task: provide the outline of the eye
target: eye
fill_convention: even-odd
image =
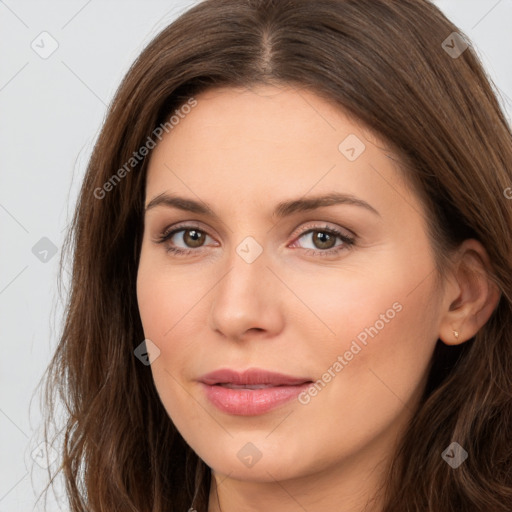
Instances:
[[[205,242],[206,238],[212,238],[199,228],[199,227],[191,225],[184,226],[181,226],[176,228],[171,231],[166,230],[160,235],[156,241],[158,243],[163,243],[170,240],[173,244],[168,246],[167,250],[176,254],[184,255],[201,250]],[[182,247],[177,246],[175,241],[171,240],[179,233],[184,233],[180,236],[176,237],[178,241],[181,237],[181,241],[186,245]]]
[[[348,249],[355,244],[355,237],[349,235],[342,232],[335,228],[327,226],[323,227],[318,226],[316,227],[306,226],[301,230],[302,234],[296,239],[299,240],[303,238],[314,246],[311,248],[304,248],[310,254],[323,256],[328,255],[333,255]],[[337,239],[341,240],[340,244],[336,245]]]

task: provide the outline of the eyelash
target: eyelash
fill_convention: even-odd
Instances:
[[[355,243],[355,237],[347,236],[336,229],[328,226],[322,227],[308,225],[304,227],[296,238],[297,240],[303,236],[312,232],[317,232],[326,233],[342,240],[343,244],[336,246],[333,248],[324,250],[304,249],[308,255],[321,256],[333,256],[345,250],[350,250]],[[176,234],[182,231],[196,230],[209,236],[206,232],[195,225],[182,225],[176,227],[171,231],[167,229],[159,236],[155,242],[161,244],[166,242]],[[166,252],[175,254],[177,256],[186,256],[192,253],[200,253],[204,247],[193,249],[185,249],[169,246]]]

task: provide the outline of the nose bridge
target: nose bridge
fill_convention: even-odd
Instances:
[[[226,270],[214,290],[210,316],[211,327],[233,338],[239,337],[247,330],[253,328],[268,330],[275,329],[279,322],[280,312],[277,307],[276,299],[277,295],[275,278],[267,266],[270,260],[262,245],[253,236],[246,236],[241,242],[234,246],[226,261]]]
[[[218,286],[218,294],[222,295],[222,299],[231,303],[241,300],[252,299],[257,301],[263,291],[261,284],[266,284],[267,291],[269,289],[268,276],[270,272],[267,267],[268,263],[268,255],[264,250],[263,246],[253,236],[247,236],[231,249],[226,261],[227,274],[225,274]]]

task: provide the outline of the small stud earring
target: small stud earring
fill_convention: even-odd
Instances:
[[[459,332],[454,330],[453,333],[456,340],[458,341],[459,337]]]

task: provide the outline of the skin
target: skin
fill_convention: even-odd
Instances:
[[[208,204],[220,219],[161,205],[147,210],[137,283],[137,295],[144,333],[161,351],[151,365],[154,382],[165,409],[185,440],[213,471],[209,511],[222,511],[347,511],[381,510],[379,488],[388,461],[421,396],[437,338],[451,345],[469,340],[490,316],[500,296],[485,276],[490,263],[484,248],[475,240],[467,240],[453,258],[453,268],[436,287],[434,259],[426,230],[424,206],[400,176],[395,156],[374,135],[346,116],[341,109],[309,91],[285,87],[261,86],[251,89],[219,88],[197,96],[197,106],[153,149],[148,169],[145,205],[164,191]],[[238,416],[219,411],[207,400],[197,380],[204,374],[219,368],[258,368],[320,380],[363,330],[372,326],[397,302],[402,307],[361,349],[305,406],[296,399],[260,416]],[[280,218],[271,216],[277,202],[335,192],[350,194],[369,203],[379,214],[354,205],[337,204]],[[312,226],[322,233],[326,225],[357,237],[354,244],[329,257],[313,253],[344,245],[341,240],[322,246],[299,229]],[[160,234],[177,224],[193,223],[206,236],[201,246],[186,229],[164,243],[155,243]],[[349,161],[337,146],[351,133],[367,146],[357,159]],[[250,235],[263,250],[251,264],[242,258],[235,249]],[[249,468],[236,455],[249,442],[258,448],[262,458]],[[180,257],[166,250],[172,245],[197,252]]]

